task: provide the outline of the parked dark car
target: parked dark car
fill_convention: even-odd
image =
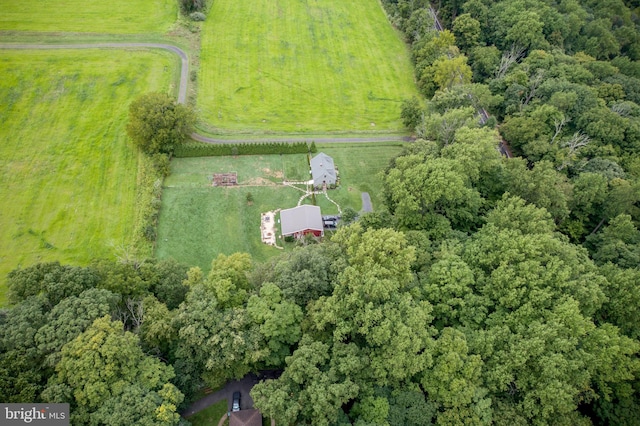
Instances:
[[[241,396],[240,392],[234,392],[233,395],[232,411],[235,412],[240,411],[240,396]]]

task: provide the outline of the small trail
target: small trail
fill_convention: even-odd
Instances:
[[[189,68],[189,62],[187,53],[179,47],[170,44],[158,43],[124,42],[97,42],[95,43],[61,44],[0,43],[0,49],[31,50],[100,49],[161,49],[177,54],[181,61],[180,81],[177,101],[183,105],[186,101],[187,95]],[[231,144],[261,142],[267,141],[272,142],[284,142],[288,143],[303,142],[310,143],[314,141],[318,143],[360,143],[393,142],[399,141],[408,142],[415,140],[407,136],[391,135],[387,136],[341,137],[324,136],[316,137],[272,137],[264,136],[259,138],[243,139],[221,139],[194,133],[190,137],[196,141],[211,144]]]

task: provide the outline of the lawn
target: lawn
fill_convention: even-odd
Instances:
[[[198,105],[203,126],[212,131],[237,132],[401,131],[400,106],[402,100],[417,94],[408,50],[388,21],[378,0],[345,1],[341,0],[256,0],[240,2],[233,0],[215,0],[203,28],[200,74],[198,80]]]
[[[260,237],[260,214],[270,210],[295,206],[301,193],[276,184],[281,181],[283,170],[299,170],[302,174],[307,166],[305,156],[301,154],[284,156],[274,155],[266,156],[210,157],[172,159],[172,174],[165,181],[158,233],[156,257],[161,258],[171,257],[186,264],[199,266],[208,272],[212,260],[220,253],[229,254],[240,252],[249,253],[259,262],[282,252],[278,249],[262,244]],[[234,172],[238,173],[239,187],[212,187],[212,173]],[[247,193],[251,193],[254,202],[247,202]]]
[[[76,32],[122,34],[165,33],[176,20],[178,7],[176,0],[42,0],[35,1],[2,0],[0,8],[0,31],[6,30],[44,32]]]
[[[5,276],[12,269],[42,261],[57,260],[74,264],[84,264],[97,257],[111,257],[130,243],[135,205],[137,153],[127,141],[125,127],[129,104],[138,94],[150,90],[167,90],[173,80],[178,62],[171,53],[154,51],[84,50],[80,51],[2,51],[0,58],[0,142],[0,294],[0,305],[5,303]]]
[[[156,255],[160,259],[171,257],[188,264],[200,266],[205,271],[209,271],[211,260],[220,253],[249,252],[257,262],[281,254],[281,250],[262,244],[260,237],[260,213],[280,208],[295,207],[302,193],[293,189],[279,185],[284,174],[289,180],[308,179],[308,168],[306,156],[302,154],[289,155],[184,158],[172,160],[172,174],[165,182]],[[341,175],[342,185],[340,189],[329,191],[329,195],[343,207],[361,208],[361,191],[370,192],[374,209],[383,207],[380,193],[381,181],[380,173],[388,163],[389,159],[400,152],[401,146],[397,143],[368,145],[364,144],[335,144],[318,146],[326,153],[333,156]],[[213,173],[238,172],[239,187],[211,187]],[[316,199],[325,214],[337,214],[337,208],[320,195]],[[246,196],[250,191],[254,201],[248,204]]]
[[[192,426],[212,426],[217,425],[219,421],[223,416],[227,414],[228,407],[228,403],[226,399],[212,405],[201,411],[187,418]],[[228,426],[228,421],[226,423]]]

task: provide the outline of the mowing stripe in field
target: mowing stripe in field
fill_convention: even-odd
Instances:
[[[403,99],[417,94],[408,50],[390,24],[377,0],[350,2],[338,0],[255,0],[251,1],[215,0],[203,29],[198,104],[203,122],[217,129],[259,131],[298,131],[401,130],[400,104]]]
[[[36,1],[2,0],[0,4],[0,30],[47,32],[75,32],[113,34],[165,33],[175,21],[177,17],[178,9],[176,0],[40,0]]]
[[[167,90],[175,75],[176,59],[172,53],[158,51],[140,52],[95,49],[79,51],[3,51],[0,57],[0,138],[0,201],[0,305],[4,302],[4,284],[6,274],[16,267],[51,260],[81,264],[97,257],[111,257],[130,243],[134,215],[137,161],[137,151],[128,144],[125,129],[128,105],[138,95],[149,90]]]

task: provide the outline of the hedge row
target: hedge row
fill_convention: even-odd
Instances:
[[[248,155],[277,154],[297,154],[299,153],[318,152],[314,141],[309,145],[305,142],[293,142],[295,143],[279,142],[245,143],[237,144],[210,144],[198,142],[188,142],[177,147],[174,152],[174,157],[198,157],[215,156]]]
[[[144,254],[148,251],[149,243],[154,244],[157,237],[157,224],[161,205],[162,187],[163,180],[169,173],[169,157],[165,154],[156,154],[152,156],[142,154],[140,160],[138,174],[136,205],[136,214],[134,236],[134,247],[140,252]]]

